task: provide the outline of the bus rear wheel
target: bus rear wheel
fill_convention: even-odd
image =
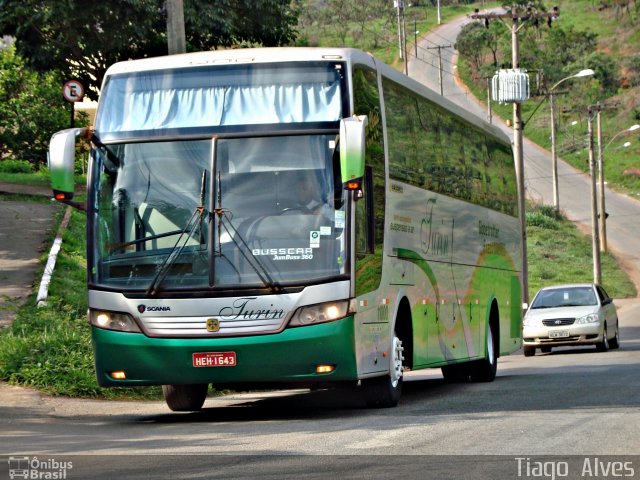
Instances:
[[[495,379],[497,371],[498,353],[494,323],[490,322],[488,327],[485,348],[485,358],[474,363],[471,369],[471,380],[475,382],[491,382]]]
[[[194,384],[190,385],[162,385],[162,389],[163,395],[168,406],[173,411],[197,411],[201,409],[207,396],[208,384]]]
[[[367,406],[374,407],[388,408],[397,406],[401,397],[403,377],[403,362],[404,358],[403,353],[402,341],[395,334],[391,345],[392,357],[390,364],[390,374],[385,376],[362,380],[361,386]]]

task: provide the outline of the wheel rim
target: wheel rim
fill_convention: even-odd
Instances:
[[[495,362],[494,349],[494,345],[493,340],[492,331],[491,327],[489,327],[487,337],[487,352],[488,360],[489,364],[493,366]]]
[[[395,388],[397,387],[403,375],[403,352],[402,341],[395,335],[392,344],[393,357],[392,362],[390,376],[392,386]]]

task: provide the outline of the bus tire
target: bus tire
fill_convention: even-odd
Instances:
[[[162,389],[163,395],[168,406],[173,411],[197,411],[201,409],[207,396],[208,384],[194,384],[190,385],[162,385]]]
[[[470,365],[467,361],[463,363],[461,363],[446,365],[441,367],[441,371],[444,378],[446,382],[451,383],[465,383],[469,381],[470,377]]]
[[[394,332],[392,344],[392,356],[389,375],[362,380],[361,385],[365,401],[368,407],[388,408],[397,406],[401,397],[403,378],[403,351],[402,342]]]
[[[471,369],[471,381],[478,382],[490,382],[495,379],[497,368],[498,357],[495,327],[493,322],[489,322],[485,344],[485,358],[474,363]]]

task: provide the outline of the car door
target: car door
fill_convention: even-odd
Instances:
[[[612,299],[600,285],[596,285],[596,289],[599,297],[606,322],[609,336],[614,332],[617,325],[617,314],[615,306]]]

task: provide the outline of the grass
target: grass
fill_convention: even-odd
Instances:
[[[527,240],[529,273],[529,298],[532,298],[541,287],[564,283],[589,283],[593,277],[593,266],[591,252],[591,238],[581,233],[572,222],[561,216],[557,216],[552,206],[528,205],[527,220]],[[602,285],[613,298],[633,298],[638,295],[634,285],[625,272],[619,267],[615,258],[609,253],[601,253]]]
[[[34,387],[47,394],[77,397],[126,398],[160,398],[160,387],[148,387],[132,389],[104,389],[97,385],[94,370],[90,328],[87,322],[86,265],[85,252],[86,246],[85,227],[86,217],[82,212],[74,211],[68,228],[64,234],[63,242],[49,290],[49,296],[46,306],[39,308],[35,305],[35,294],[26,305],[17,309],[17,317],[12,326],[0,332],[0,379],[13,384]],[[48,252],[44,252],[41,261],[44,266]]]
[[[47,187],[50,186],[51,181],[48,172],[44,173],[14,173],[0,172],[0,182],[10,183],[24,185],[31,185]]]

